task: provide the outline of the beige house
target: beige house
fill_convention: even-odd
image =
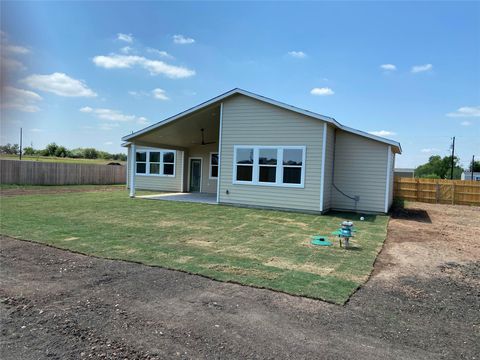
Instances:
[[[191,199],[208,199],[212,203],[314,212],[320,213],[333,210],[386,213],[392,204],[395,154],[401,154],[401,147],[399,143],[344,126],[332,118],[301,109],[239,89],[234,89],[174,116],[122,138],[128,148],[128,183],[130,194],[134,198],[136,189],[158,190],[164,198],[187,196]]]

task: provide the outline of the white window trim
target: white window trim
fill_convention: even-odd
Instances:
[[[212,155],[215,154],[217,155],[218,162],[216,166],[217,166],[217,175],[218,175],[219,163],[219,159],[218,152],[210,152],[209,157],[209,179],[212,180],[217,180],[218,178],[218,176],[217,177],[213,177],[212,174]]]
[[[166,177],[176,177],[176,171],[177,151],[173,150],[156,148],[138,148],[138,146],[133,155],[134,163],[135,175],[138,176]],[[150,174],[150,152],[160,152],[160,174]],[[163,155],[167,152],[173,152],[174,154],[173,170],[173,174],[166,174],[168,175],[163,174],[164,168],[164,164]],[[137,166],[136,153],[138,152],[146,152],[146,161],[140,163],[146,163],[146,173],[137,173]],[[166,164],[171,164],[170,162]]]
[[[247,185],[266,186],[281,187],[304,188],[306,168],[306,146],[302,145],[296,146],[288,146],[278,145],[274,146],[270,145],[234,145],[233,163],[232,184],[237,185]],[[300,184],[295,184],[283,183],[283,167],[289,165],[283,165],[283,149],[297,149],[302,150],[301,182]],[[258,162],[259,149],[278,149],[277,154],[277,163],[276,183],[262,182],[259,181],[259,169],[261,165]],[[242,181],[236,180],[237,176],[237,149],[253,149],[254,153],[253,156],[253,161],[252,181]],[[248,164],[244,165],[248,167]]]

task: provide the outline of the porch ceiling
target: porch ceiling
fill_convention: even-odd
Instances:
[[[156,143],[159,147],[170,146],[173,148],[188,148],[200,144],[202,138],[201,129],[204,128],[204,134],[205,142],[214,142],[218,143],[219,137],[219,130],[220,106],[214,106],[199,111],[166,124],[149,132],[136,137],[132,142],[140,145],[155,146]]]

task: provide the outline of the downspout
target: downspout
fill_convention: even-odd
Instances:
[[[135,175],[136,155],[136,146],[133,142],[131,146],[130,167],[130,191],[129,196],[132,198],[136,197],[135,196]]]
[[[325,176],[325,165],[326,153],[327,131],[327,124],[325,121],[324,123],[322,141],[322,160],[321,169],[320,198],[320,212],[323,212],[324,208],[324,198]]]
[[[390,168],[391,168],[392,153],[391,146],[388,146],[387,153],[387,165],[386,182],[385,201],[385,211],[383,212],[387,213],[388,212],[389,204],[390,182],[390,178],[391,174]]]

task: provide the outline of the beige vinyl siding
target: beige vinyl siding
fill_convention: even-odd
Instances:
[[[210,193],[216,193],[217,189],[217,179],[209,179],[210,171],[210,152],[218,152],[218,143],[205,145],[193,147],[188,149],[188,157],[202,158],[202,171],[201,192]],[[188,173],[185,174],[188,176]]]
[[[386,179],[388,151],[388,145],[353,134],[337,130],[335,144],[334,182],[337,187],[349,196],[359,195],[360,199],[357,205],[356,211],[384,212],[385,208],[385,199]],[[331,208],[336,209],[355,210],[355,202],[344,196],[334,188],[332,189]]]
[[[327,126],[326,147],[325,163],[324,184],[324,206],[323,210],[325,211],[331,209],[332,187],[333,166],[334,148],[334,138],[335,128],[331,126]]]
[[[135,189],[150,190],[167,191],[180,192],[182,189],[182,169],[183,163],[182,158],[183,152],[178,150],[176,151],[175,168],[175,177],[167,176],[163,176],[135,175]],[[131,165],[130,161],[135,158],[134,154],[131,154],[131,147],[129,147],[127,165],[128,163],[128,179],[130,179],[130,173]],[[141,147],[137,146],[137,150],[146,149]],[[128,187],[130,186],[128,183]]]
[[[320,188],[323,122],[318,120],[265,103],[242,95],[237,95],[226,100],[223,109],[222,132],[220,202],[225,203],[290,209],[316,211],[320,211]],[[232,184],[233,170],[233,153],[235,145],[286,146],[306,146],[305,182],[304,188],[282,187],[256,185]],[[228,189],[229,194],[225,194]]]

